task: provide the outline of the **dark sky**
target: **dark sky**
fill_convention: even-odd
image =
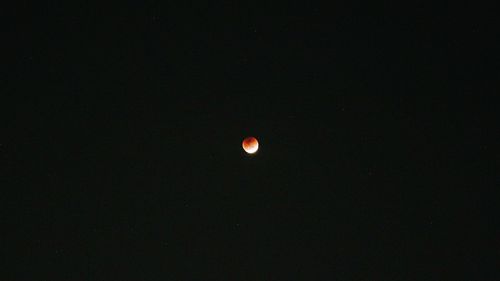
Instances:
[[[1,68],[0,89],[5,116],[0,137],[0,280],[422,280],[499,280],[498,199],[494,191],[499,186],[498,157],[493,148],[498,144],[498,104],[491,99],[498,91],[498,34],[494,9],[473,3],[466,5],[383,4],[277,5],[199,3],[179,5],[153,1],[113,5],[57,4],[44,1],[36,5],[25,4],[6,11],[9,16],[3,43],[8,48]],[[257,136],[261,149],[251,157],[240,148],[244,136]]]

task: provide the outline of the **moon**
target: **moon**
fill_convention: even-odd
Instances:
[[[242,146],[245,152],[246,152],[249,154],[253,154],[258,151],[259,145],[259,144],[256,138],[254,137],[248,137],[244,139],[242,143]]]

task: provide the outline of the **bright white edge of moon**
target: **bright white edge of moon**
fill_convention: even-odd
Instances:
[[[244,148],[244,149],[247,153],[252,154],[256,152],[257,152],[259,144],[258,146],[258,142],[257,144],[251,147]]]

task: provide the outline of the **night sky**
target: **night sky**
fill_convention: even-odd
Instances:
[[[498,158],[498,104],[492,100],[498,94],[499,66],[497,15],[493,8],[474,4],[462,5],[331,3],[327,6],[299,5],[193,3],[183,4],[164,1],[142,1],[96,6],[43,2],[7,9],[7,32],[2,34],[3,56],[0,81],[2,114],[0,145],[0,279],[5,280],[403,280],[499,280],[500,238],[496,189],[500,186]],[[240,144],[247,135],[259,139],[260,149],[255,155],[247,155]]]

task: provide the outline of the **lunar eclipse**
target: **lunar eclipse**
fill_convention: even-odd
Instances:
[[[253,154],[258,151],[259,145],[259,144],[256,138],[254,137],[248,137],[244,139],[242,143],[242,146],[245,152],[246,152],[249,154]]]

